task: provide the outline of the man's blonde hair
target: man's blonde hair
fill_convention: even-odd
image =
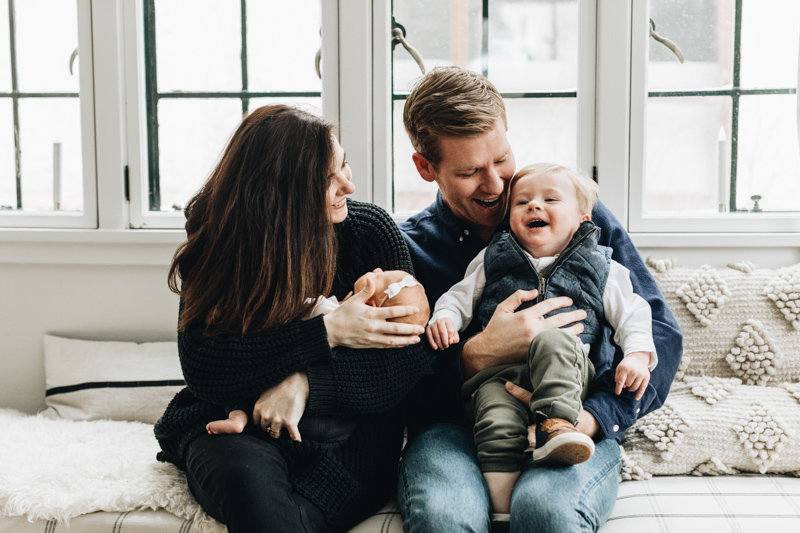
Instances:
[[[403,115],[403,122],[414,149],[435,166],[440,162],[441,156],[438,139],[442,136],[465,137],[476,136],[492,129],[500,118],[507,129],[506,111],[502,97],[495,87],[488,79],[481,75],[458,66],[448,66],[434,68],[418,81],[406,100]]]
[[[516,182],[525,177],[533,177],[554,174],[568,178],[574,184],[579,209],[581,213],[591,215],[593,209],[599,197],[599,187],[597,183],[587,176],[574,169],[552,163],[536,163],[523,167],[517,171],[510,182],[508,200],[510,203],[511,193]]]

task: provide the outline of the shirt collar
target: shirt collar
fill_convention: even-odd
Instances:
[[[440,191],[437,191],[435,203],[436,203],[436,212],[440,221],[445,228],[447,228],[448,232],[453,238],[462,240],[468,236],[473,238],[471,229],[460,219],[458,218],[444,202]]]

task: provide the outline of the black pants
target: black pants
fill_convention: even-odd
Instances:
[[[188,447],[186,459],[188,485],[203,509],[214,518],[226,524],[230,533],[287,532],[313,532],[330,530],[321,511],[310,502],[292,490],[289,482],[286,462],[273,442],[245,434],[235,435],[203,435],[194,440]]]

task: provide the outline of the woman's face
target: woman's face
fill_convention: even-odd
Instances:
[[[333,223],[338,223],[344,221],[348,213],[346,201],[346,197],[354,192],[355,188],[351,181],[351,170],[346,160],[346,154],[336,138],[334,136],[333,141],[334,151],[332,163],[329,172],[329,177],[330,181],[326,198],[329,218]]]

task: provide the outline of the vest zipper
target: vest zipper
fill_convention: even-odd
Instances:
[[[531,263],[524,251],[514,238],[511,239],[512,243],[522,252],[532,270],[539,280],[539,292],[536,299],[536,303],[543,301],[547,285],[547,280],[561,261],[571,253],[580,243],[597,230],[596,225],[568,247],[550,266],[546,271],[546,275],[539,273]]]

